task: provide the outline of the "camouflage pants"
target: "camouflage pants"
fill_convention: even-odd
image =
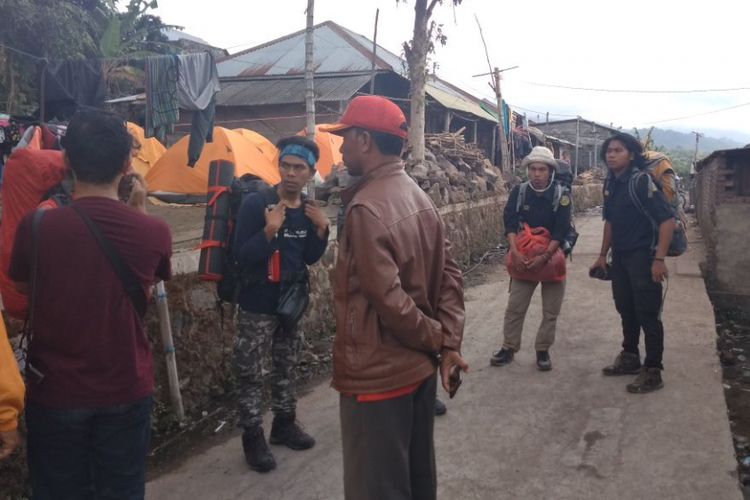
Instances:
[[[233,357],[233,370],[238,388],[239,426],[245,428],[262,426],[262,406],[264,391],[263,367],[270,345],[271,355],[271,408],[274,414],[290,413],[296,410],[296,398],[294,392],[294,375],[301,343],[301,336],[298,328],[291,332],[284,331],[276,316],[251,313],[240,310],[238,316],[238,325]]]

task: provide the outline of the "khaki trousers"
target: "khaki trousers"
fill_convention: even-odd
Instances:
[[[539,282],[534,282],[512,279],[510,288],[510,292],[504,322],[504,340],[503,347],[515,352],[520,351],[522,332],[526,314],[532,297]],[[554,344],[557,318],[560,312],[563,300],[565,288],[565,281],[561,282],[542,282],[542,299],[543,317],[536,336],[535,349],[539,351],[546,351]]]

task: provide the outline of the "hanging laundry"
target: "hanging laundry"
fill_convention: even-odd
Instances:
[[[66,122],[80,107],[85,106],[99,108],[103,107],[106,94],[106,86],[100,60],[55,60],[47,63],[43,74],[44,116],[39,118],[43,121],[53,118]]]
[[[170,131],[179,118],[179,106],[178,91],[179,69],[177,56],[162,56],[146,58],[146,97],[145,136],[148,138],[156,136],[162,143],[166,143],[166,134]]]
[[[42,129],[38,126],[34,125],[27,128],[21,138],[11,151],[15,152],[17,150],[27,148],[38,150],[43,149],[42,144]]]
[[[202,53],[182,55],[178,56],[179,66],[178,95],[180,108],[193,111],[188,152],[188,165],[193,167],[199,159],[205,142],[212,142],[212,136],[215,114],[215,95],[220,89],[218,71],[212,54],[206,52]]]

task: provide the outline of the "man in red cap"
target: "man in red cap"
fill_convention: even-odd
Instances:
[[[333,387],[340,392],[340,413],[343,446],[345,495],[347,499],[435,499],[437,487],[433,437],[437,366],[446,391],[457,388],[458,372],[469,368],[459,354],[465,321],[461,271],[451,257],[444,224],[429,197],[406,174],[400,157],[407,134],[406,118],[393,102],[378,96],[355,97],[338,123],[325,129],[343,137],[341,153],[350,174],[360,177],[340,194],[346,209],[337,262],[334,291],[337,327],[333,351]]]

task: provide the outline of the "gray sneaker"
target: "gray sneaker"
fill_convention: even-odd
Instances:
[[[663,387],[663,382],[661,376],[661,370],[658,368],[648,368],[644,367],[634,382],[626,386],[628,392],[641,394],[655,391]]]
[[[635,354],[622,351],[617,357],[612,365],[606,367],[602,370],[604,375],[607,376],[632,375],[639,374],[641,370],[641,364],[640,357]]]

